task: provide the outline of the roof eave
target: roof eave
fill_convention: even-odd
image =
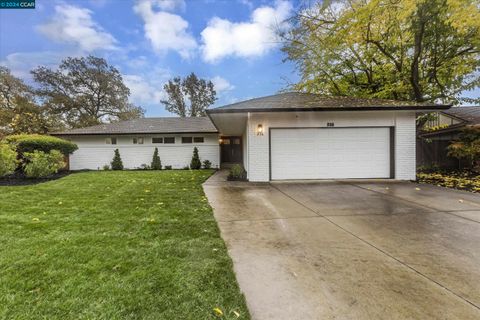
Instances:
[[[61,132],[57,132],[49,133],[49,135],[54,136],[76,136],[101,135],[103,136],[108,135],[112,136],[113,135],[132,135],[165,134],[209,134],[218,133],[218,130],[210,131],[193,131],[171,132],[112,132],[94,133],[90,132],[86,133],[77,133]]]
[[[338,111],[431,111],[446,110],[452,107],[452,105],[427,105],[425,106],[379,106],[357,107],[321,107],[299,108],[243,108],[221,109],[213,109],[207,110],[207,114],[224,113],[235,113],[258,112],[301,112],[310,111],[315,112]]]

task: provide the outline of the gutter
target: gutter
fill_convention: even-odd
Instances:
[[[210,114],[231,113],[240,113],[267,112],[296,112],[311,111],[316,112],[339,111],[430,111],[445,110],[450,109],[453,105],[427,105],[425,106],[407,106],[391,107],[379,106],[357,107],[316,107],[286,108],[248,108],[226,109],[212,109],[205,111],[210,118]]]

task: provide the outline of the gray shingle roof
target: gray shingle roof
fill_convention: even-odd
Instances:
[[[210,114],[216,113],[241,112],[257,112],[280,111],[322,111],[337,110],[341,111],[364,110],[406,110],[417,110],[448,109],[451,105],[422,104],[409,101],[401,101],[381,99],[369,99],[349,97],[334,97],[315,94],[295,92],[290,92],[252,99],[212,109],[206,111]]]
[[[190,118],[168,117],[161,118],[143,118],[107,124],[96,125],[89,127],[74,129],[62,132],[50,133],[53,135],[72,135],[121,134],[134,134],[157,133],[214,133],[218,132],[213,124],[208,117],[194,117]]]
[[[480,124],[480,106],[465,106],[461,107],[454,107],[448,110],[442,112],[444,113],[458,118],[463,120],[464,121],[469,124]]]

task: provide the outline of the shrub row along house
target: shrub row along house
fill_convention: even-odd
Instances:
[[[340,97],[329,97],[304,93],[283,93],[232,104],[207,111],[208,117],[190,118],[146,118],[71,130],[53,134],[70,140],[78,145],[79,149],[70,156],[70,170],[99,169],[111,161],[115,148],[120,150],[125,168],[137,168],[151,161],[154,148],[158,148],[162,163],[178,169],[189,165],[194,147],[198,148],[201,160],[209,160],[214,167],[238,163],[243,165],[250,181],[302,179],[387,178],[402,180],[416,179],[415,154],[416,112],[427,112],[449,109],[449,105],[422,104],[389,100]]]

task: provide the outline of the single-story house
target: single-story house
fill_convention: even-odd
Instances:
[[[415,153],[416,125],[416,112],[447,110],[449,105],[422,104],[389,100],[342,97],[329,97],[313,94],[291,92],[248,100],[208,110],[208,117],[194,118],[145,118],[72,130],[53,134],[74,141],[80,148],[69,157],[71,170],[90,169],[99,169],[112,160],[114,149],[119,149],[126,168],[134,168],[150,163],[154,148],[158,148],[163,165],[170,165],[174,168],[183,168],[189,164],[194,146],[198,147],[201,160],[211,160],[214,167],[235,163],[244,164],[249,181],[308,179],[387,178],[401,180],[415,179],[416,172]]]
[[[447,148],[451,142],[457,139],[464,128],[468,126],[480,126],[480,106],[462,106],[460,107],[454,107],[447,110],[439,111],[433,113],[434,117],[425,123],[417,132],[417,166],[431,167],[435,166],[452,169],[459,168],[469,164],[467,161],[461,161],[453,157],[449,157]]]

